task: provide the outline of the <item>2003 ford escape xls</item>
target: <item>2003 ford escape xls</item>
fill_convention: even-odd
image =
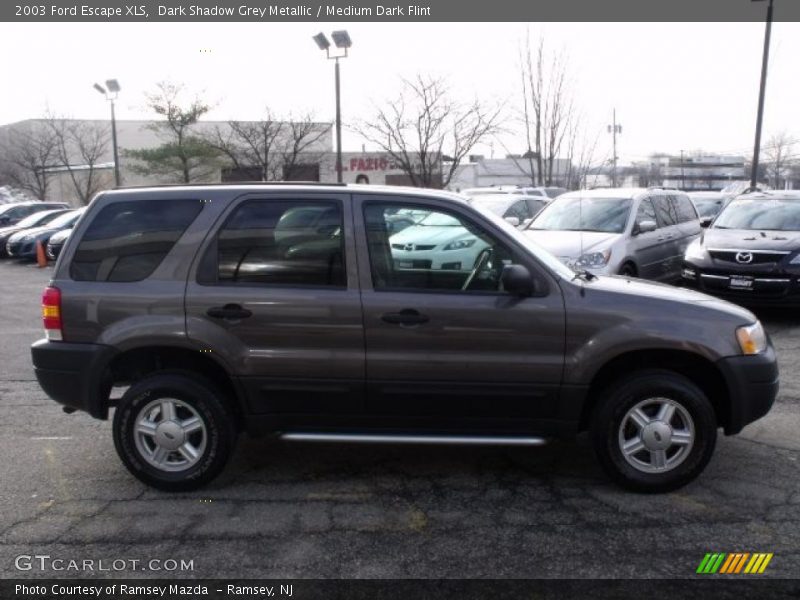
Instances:
[[[687,483],[701,472],[713,454],[718,428],[731,435],[769,411],[779,387],[775,354],[760,323],[749,311],[702,294],[624,277],[603,277],[571,270],[504,221],[472,209],[461,196],[436,191],[362,186],[263,184],[122,189],[98,194],[71,234],[42,298],[46,338],[32,345],[33,361],[41,387],[69,412],[79,409],[104,420],[114,405],[113,433],[116,449],[127,468],[142,481],[164,490],[187,490],[207,483],[224,468],[240,431],[297,440],[436,442],[533,445],[588,429],[601,465],[616,482],[638,491],[666,491]],[[418,231],[413,244],[395,242],[397,214],[410,215]],[[119,401],[110,400],[112,386],[129,386]]]

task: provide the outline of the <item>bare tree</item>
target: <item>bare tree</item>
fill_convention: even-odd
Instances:
[[[521,116],[526,134],[529,156],[536,160],[536,172],[535,183],[539,185],[552,185],[554,181],[554,171],[556,160],[565,149],[564,144],[571,130],[575,130],[575,106],[569,83],[566,55],[562,52],[551,53],[546,50],[544,39],[541,37],[536,47],[532,47],[529,33],[519,51],[522,88],[522,105]]]
[[[186,105],[181,105],[182,85],[168,82],[160,82],[155,92],[146,94],[148,107],[164,119],[145,126],[156,134],[163,143],[155,148],[129,149],[123,153],[128,157],[140,162],[131,166],[135,172],[145,175],[155,175],[185,183],[207,180],[215,171],[218,166],[215,160],[219,152],[210,146],[204,139],[195,133],[193,128],[201,118],[212,108],[197,97]]]
[[[66,172],[75,190],[76,196],[82,204],[86,205],[97,192],[107,185],[107,179],[99,168],[103,158],[108,153],[110,142],[110,131],[108,126],[104,124],[61,118],[49,113],[46,122],[55,140],[55,153],[58,163],[55,167]]]
[[[49,183],[46,168],[52,166],[56,159],[57,149],[57,142],[52,130],[39,120],[28,123],[22,127],[10,129],[2,144],[0,151],[0,176],[13,186],[30,193],[35,197],[42,200],[46,199]]]
[[[476,99],[469,103],[458,102],[451,95],[446,83],[440,79],[419,75],[413,80],[403,80],[402,90],[398,98],[385,103],[386,108],[376,107],[376,113],[371,119],[362,121],[355,126],[356,132],[388,154],[398,169],[403,171],[413,185],[419,187],[446,187],[464,159],[479,142],[498,131],[500,119],[501,107],[489,107]],[[446,155],[451,159],[444,167],[442,158]]]
[[[305,115],[297,119],[291,117],[277,120],[268,108],[264,119],[259,121],[229,121],[226,127],[217,126],[202,138],[212,147],[228,158],[236,169],[257,169],[261,180],[270,181],[292,179],[302,166],[311,163],[319,163],[324,153],[318,147],[319,142],[324,139],[330,130],[330,124],[316,123],[311,115]]]
[[[793,158],[794,147],[798,140],[792,138],[786,131],[782,131],[771,136],[766,147],[764,149],[764,165],[769,184],[776,189],[781,188],[783,180],[785,180],[788,173],[788,169]]]

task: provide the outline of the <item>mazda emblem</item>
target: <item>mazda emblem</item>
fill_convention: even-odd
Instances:
[[[413,251],[414,249],[414,245],[409,243],[410,244],[406,244],[404,248],[405,251]]]
[[[748,252],[738,252],[735,257],[737,262],[743,264],[747,264],[752,263],[753,257],[752,253]]]

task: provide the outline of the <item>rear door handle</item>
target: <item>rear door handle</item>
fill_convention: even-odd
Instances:
[[[397,313],[385,313],[381,318],[385,323],[404,325],[418,325],[423,324],[429,321],[429,317],[420,313],[413,309],[404,309]]]
[[[208,309],[206,313],[209,317],[218,318],[229,320],[234,320],[246,318],[252,316],[252,311],[244,308],[238,304],[227,304],[222,307],[213,307]]]

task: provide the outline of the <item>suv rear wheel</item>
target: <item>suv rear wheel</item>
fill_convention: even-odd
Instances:
[[[113,428],[115,447],[123,463],[134,476],[151,486],[167,491],[184,491],[198,488],[210,481],[223,469],[235,445],[236,433],[233,417],[227,407],[223,396],[212,383],[193,373],[164,371],[152,374],[137,382],[124,394],[114,415]]]
[[[617,381],[604,391],[605,398],[595,412],[591,426],[592,443],[601,464],[610,477],[624,487],[637,491],[650,492],[662,492],[676,489],[691,481],[701,473],[710,459],[716,443],[717,425],[714,410],[704,393],[689,379],[672,371],[652,369],[640,371]]]

